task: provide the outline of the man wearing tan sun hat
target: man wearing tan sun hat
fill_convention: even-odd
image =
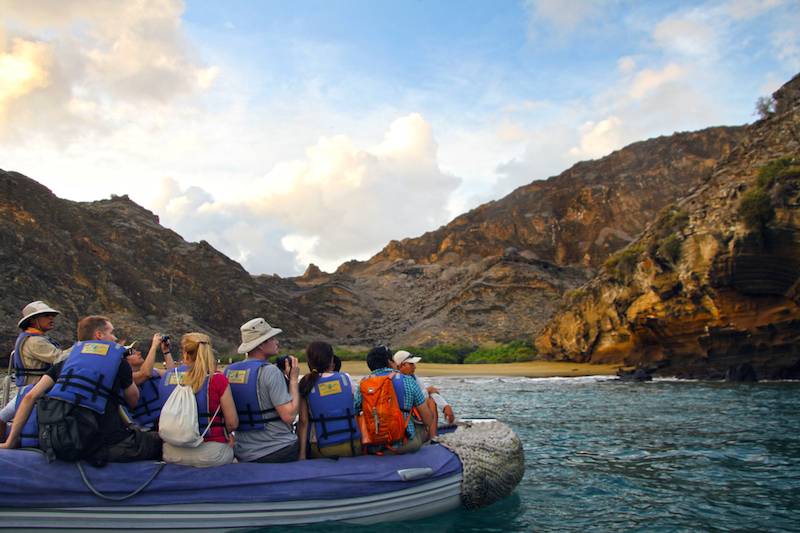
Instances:
[[[236,431],[234,450],[237,460],[242,462],[280,463],[297,461],[299,457],[299,444],[296,435],[290,430],[299,410],[299,394],[298,387],[299,367],[296,357],[289,356],[283,371],[267,361],[278,353],[279,340],[275,337],[283,331],[271,326],[262,318],[254,318],[240,327],[242,342],[237,351],[247,355],[243,361],[231,364],[225,369],[239,417],[239,425]]]
[[[13,354],[14,367],[16,374],[16,385],[19,387],[37,382],[62,354],[68,354],[70,350],[62,350],[57,342],[48,337],[46,333],[54,328],[54,319],[60,312],[50,307],[42,301],[34,301],[25,306],[22,312],[23,318],[19,321],[18,326],[22,330],[17,339]]]

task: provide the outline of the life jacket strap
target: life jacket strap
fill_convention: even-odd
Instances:
[[[239,422],[240,430],[243,424],[251,427],[251,428],[259,424],[265,423],[272,421],[281,420],[280,416],[270,417],[262,416],[276,411],[274,407],[269,409],[261,410],[253,410],[250,403],[247,404],[247,409],[241,411],[237,410],[237,415],[238,413],[240,424]],[[260,419],[256,419],[255,416],[260,416]]]
[[[103,375],[99,375],[99,380],[95,380],[74,374],[74,369],[70,368],[67,372],[60,375],[55,386],[60,386],[62,393],[69,386],[89,392],[91,395],[90,401],[95,402],[99,396],[107,400],[113,396],[113,391],[102,384]]]

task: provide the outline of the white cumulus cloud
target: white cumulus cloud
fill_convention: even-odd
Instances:
[[[310,261],[330,272],[349,259],[367,259],[382,249],[390,240],[419,235],[449,221],[450,215],[446,208],[449,197],[460,185],[461,179],[441,171],[437,158],[438,147],[431,126],[418,114],[412,114],[392,122],[382,142],[366,150],[356,149],[352,139],[344,135],[320,138],[316,144],[307,148],[305,159],[279,163],[269,172],[243,189],[242,201],[220,202],[198,187],[181,188],[175,180],[166,177],[162,182],[162,194],[150,206],[162,216],[162,221],[190,240],[204,239],[228,255],[238,260],[254,275],[274,271],[302,273]]]

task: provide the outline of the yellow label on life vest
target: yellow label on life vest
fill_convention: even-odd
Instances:
[[[227,377],[230,384],[243,384],[247,383],[248,379],[249,369],[245,370],[231,370],[227,373]]]
[[[322,397],[333,394],[342,393],[342,388],[341,384],[338,380],[320,384],[319,385],[319,393]]]
[[[81,353],[85,353],[104,356],[107,355],[110,345],[106,344],[94,343],[85,343],[81,349]]]
[[[186,372],[173,372],[169,374],[169,379],[168,377],[167,385],[178,385],[178,375],[180,375],[180,382],[183,383]]]

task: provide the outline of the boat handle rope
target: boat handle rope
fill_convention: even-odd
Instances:
[[[162,470],[166,463],[163,461],[157,462],[159,466],[152,476],[137,490],[123,497],[110,497],[103,494],[96,490],[91,484],[87,478],[80,462],[76,462],[82,478],[86,486],[96,495],[104,499],[112,501],[121,501],[134,496],[140,492],[149,485],[160,471]]]

